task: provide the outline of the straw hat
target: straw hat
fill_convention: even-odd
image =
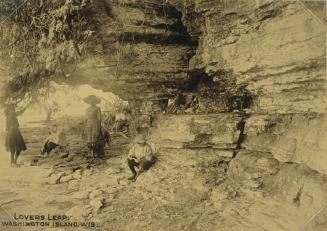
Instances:
[[[93,105],[98,104],[102,101],[99,99],[99,98],[94,95],[91,95],[87,96],[87,97],[83,99],[85,103]]]

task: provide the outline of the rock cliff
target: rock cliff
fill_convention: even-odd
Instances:
[[[160,148],[162,154],[176,152],[183,163],[182,152],[196,152],[194,161],[199,163],[203,160],[201,153],[223,156],[229,165],[225,184],[227,188],[232,185],[234,191],[257,193],[264,197],[271,192],[279,200],[299,208],[289,210],[290,214],[299,212],[297,223],[303,221],[320,208],[317,204],[326,202],[326,195],[318,193],[326,188],[327,161],[326,90],[326,51],[325,4],[321,2],[255,0],[251,1],[233,0],[204,0],[182,1],[172,0],[164,1],[110,0],[98,2],[99,22],[99,30],[95,38],[97,54],[85,59],[78,72],[74,74],[80,82],[84,82],[107,91],[112,91],[130,102],[139,114],[156,114],[151,130],[151,141]],[[199,101],[197,110],[180,112],[173,115],[166,112],[168,102],[176,96],[178,91],[186,95],[196,95]],[[274,230],[290,230],[278,222],[273,224]],[[211,198],[219,204],[215,191],[221,189],[214,189]],[[289,181],[296,178],[294,185]],[[317,193],[310,193],[310,187]]]

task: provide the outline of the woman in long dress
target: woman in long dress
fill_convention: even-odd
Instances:
[[[15,112],[15,107],[13,104],[9,104],[11,105],[8,105],[5,111],[6,119],[6,147],[7,151],[11,153],[11,166],[13,167],[18,166],[17,163],[18,158],[21,152],[27,149],[26,146],[25,142],[19,128],[19,123],[17,117],[17,116],[21,115],[24,111],[24,110],[17,112]]]
[[[90,95],[84,99],[84,102],[91,105],[86,110],[86,123],[84,133],[85,139],[88,146],[91,152],[91,154],[94,158],[94,151],[95,145],[98,140],[99,135],[101,130],[101,108],[95,105],[98,104],[102,101],[94,95]]]

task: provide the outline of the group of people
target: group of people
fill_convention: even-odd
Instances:
[[[110,135],[107,130],[101,126],[101,109],[98,105],[101,101],[98,97],[91,95],[85,98],[84,97],[84,102],[90,105],[86,110],[85,118],[86,117],[85,127],[83,134],[83,138],[88,149],[89,149],[89,153],[88,157],[105,157],[104,147],[110,142]],[[132,144],[128,154],[127,161],[128,166],[132,173],[132,176],[127,179],[135,181],[140,174],[150,168],[154,164],[155,160],[152,147],[147,143],[145,135],[140,133],[136,136],[134,141]],[[15,104],[8,104],[5,111],[6,119],[6,148],[11,154],[11,160],[10,165],[13,167],[18,167],[17,161],[21,152],[27,149],[25,142],[19,128],[17,116],[21,115],[26,110],[15,111]],[[58,147],[61,148],[65,148],[66,138],[63,128],[58,128],[56,124],[52,125],[50,135],[45,140],[41,150],[40,155],[45,157],[49,155],[52,150]]]
[[[90,151],[89,153],[93,156],[104,156],[104,147],[107,142],[109,142],[110,138],[109,134],[106,130],[102,128],[101,123],[101,107],[95,106],[101,102],[99,98],[93,95],[90,95],[84,99],[84,102],[91,105],[86,109],[86,123],[84,133],[87,144]],[[147,143],[144,134],[138,134],[135,139],[130,149],[127,160],[128,165],[133,175],[127,179],[135,181],[139,175],[143,172],[147,170],[154,164],[155,160],[151,146]],[[126,121],[125,117],[122,119],[116,121]],[[139,169],[136,172],[136,166]]]

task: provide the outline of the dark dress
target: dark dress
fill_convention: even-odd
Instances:
[[[6,150],[11,152],[12,153],[19,153],[22,151],[27,149],[26,146],[25,142],[19,129],[19,124],[16,116],[15,113],[8,113],[6,117],[7,134],[6,137]]]

